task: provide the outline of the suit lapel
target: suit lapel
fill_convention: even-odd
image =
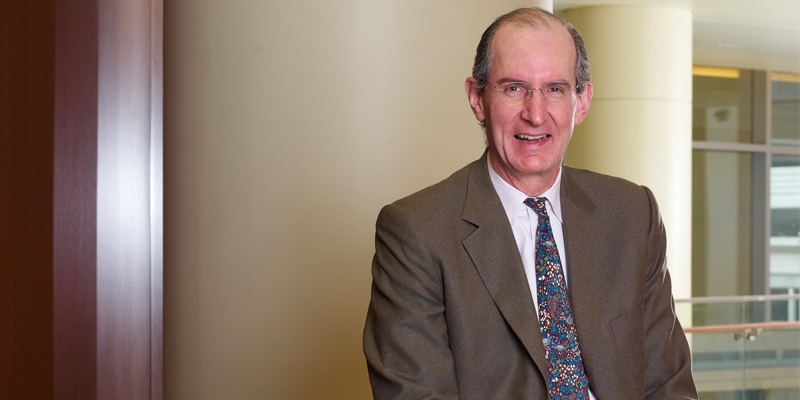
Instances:
[[[597,308],[601,303],[603,294],[597,282],[601,282],[601,270],[593,260],[602,252],[602,238],[597,238],[597,232],[602,232],[596,217],[596,205],[580,186],[572,179],[569,167],[563,167],[561,197],[566,261],[568,289],[584,365],[589,369],[593,361],[591,355],[599,353],[595,350],[604,343],[595,334],[601,331]]]
[[[463,245],[472,260],[486,287],[498,308],[512,329],[519,338],[544,376],[546,376],[546,365],[539,324],[525,273],[516,243],[501,202],[492,185],[488,171],[486,154],[473,165],[469,173],[467,191],[463,215],[464,220],[476,226],[475,231],[463,241]]]

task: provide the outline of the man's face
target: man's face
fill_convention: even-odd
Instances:
[[[483,91],[476,89],[474,78],[468,78],[466,85],[471,106],[477,119],[484,122],[492,165],[502,178],[528,195],[537,195],[542,193],[527,193],[526,189],[544,191],[553,183],[558,173],[560,164],[571,138],[574,126],[583,120],[587,112],[593,89],[589,82],[582,93],[575,94],[575,72],[576,58],[574,42],[566,29],[557,24],[535,28],[509,23],[500,27],[495,34],[491,48],[491,67],[488,84]],[[569,90],[561,100],[546,99],[540,90],[533,90],[530,98],[513,101],[495,87],[517,83],[523,88],[542,88],[555,83],[567,83]]]

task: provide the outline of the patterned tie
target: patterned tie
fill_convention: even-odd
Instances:
[[[538,214],[539,220],[536,236],[536,255],[537,297],[542,337],[547,361],[549,394],[551,400],[583,399],[588,400],[588,383],[582,362],[571,309],[562,268],[545,205],[546,197],[527,198],[524,203]]]

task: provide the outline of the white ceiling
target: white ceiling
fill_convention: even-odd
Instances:
[[[556,11],[577,7],[607,5],[665,6],[691,9],[693,13],[694,59],[695,64],[774,70],[778,71],[800,73],[800,0],[554,0],[554,7]]]

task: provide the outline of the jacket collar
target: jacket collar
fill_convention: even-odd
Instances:
[[[468,177],[467,190],[462,218],[466,221],[475,226],[475,231],[462,242],[495,303],[514,332],[519,338],[541,372],[546,378],[546,364],[539,323],[524,270],[512,231],[500,199],[494,189],[489,176],[486,152],[483,157],[471,165]]]

